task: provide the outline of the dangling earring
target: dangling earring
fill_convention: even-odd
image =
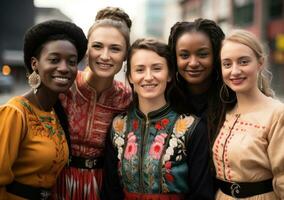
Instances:
[[[176,78],[177,82],[180,82],[179,77],[178,79],[179,74],[180,73],[176,72]]]
[[[34,94],[36,94],[38,90],[38,86],[39,87],[41,83],[41,79],[39,75],[40,74],[37,74],[34,70],[33,73],[30,74],[28,78],[28,82],[30,86],[33,90]]]
[[[223,103],[231,103],[235,101],[235,99],[231,99],[230,101],[230,94],[226,84],[222,83],[224,84],[222,85],[219,93],[220,98]],[[225,98],[224,96],[225,94]]]
[[[263,77],[261,76],[261,72],[258,77],[258,85],[260,90],[263,91]]]

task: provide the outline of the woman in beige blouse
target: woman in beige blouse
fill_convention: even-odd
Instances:
[[[269,200],[284,199],[284,104],[277,100],[273,99],[273,92],[269,87],[269,73],[265,66],[265,57],[262,45],[254,35],[247,31],[241,30],[235,30],[224,40],[221,52],[222,74],[225,85],[224,84],[220,92],[220,97],[226,105],[218,135],[214,143],[213,150],[213,156],[216,173],[217,181],[219,188],[216,195],[216,200],[246,199],[247,200]]]

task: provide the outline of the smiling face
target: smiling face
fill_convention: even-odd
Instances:
[[[200,32],[186,32],[178,38],[176,45],[176,52],[178,71],[181,76],[185,79],[190,87],[199,87],[204,85],[208,85],[208,82],[210,82],[210,76],[212,72],[213,68],[213,56],[212,47],[211,43],[209,39],[204,33]]]
[[[262,61],[258,59],[252,49],[245,45],[240,43],[230,41],[226,41],[223,46],[221,50],[222,75],[225,84],[238,94],[238,93],[247,94],[251,93],[258,88],[257,85],[258,74],[261,69],[262,65]]]
[[[166,89],[167,84],[170,80],[168,67],[167,62],[165,58],[160,56],[156,53],[154,51],[142,49],[137,49],[132,55],[130,62],[131,67],[130,72],[129,80],[138,96],[139,102],[145,100],[150,100],[158,104],[162,105],[166,102],[164,94]]]
[[[77,51],[74,45],[70,41],[64,40],[56,40],[54,41],[50,41],[44,44],[39,56],[39,58],[32,57],[31,63],[33,70],[37,71],[41,78],[41,84],[40,89],[44,88],[58,94],[58,93],[65,92],[72,84],[75,79],[77,72]]]
[[[123,36],[116,28],[109,26],[102,26],[94,29],[89,38],[87,55],[89,59],[89,65],[91,69],[95,76],[102,78],[113,78],[115,74],[119,72],[122,66],[123,61],[125,60],[126,52],[127,52],[126,47],[126,42]]]

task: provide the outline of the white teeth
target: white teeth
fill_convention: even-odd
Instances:
[[[157,85],[152,84],[150,85],[144,85],[141,87],[146,88],[153,88]]]
[[[56,81],[64,82],[65,83],[69,81],[69,79],[64,77],[55,77],[54,79],[58,80]]]

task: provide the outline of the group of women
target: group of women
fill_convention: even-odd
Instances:
[[[248,31],[236,30],[226,37],[222,30],[214,21],[207,19],[197,19],[191,22],[177,22],[171,29],[168,44],[149,38],[138,39],[130,45],[130,31],[132,23],[128,15],[119,8],[107,7],[98,12],[94,24],[90,27],[87,38],[79,27],[72,23],[53,20],[38,24],[27,31],[24,41],[24,61],[29,74],[28,79],[32,90],[24,94],[13,98],[0,107],[0,199],[67,199],[113,200],[117,199],[136,200],[183,200],[188,199],[201,200],[256,199],[271,200],[284,199],[284,155],[281,150],[284,146],[284,104],[273,98],[273,92],[269,85],[271,75],[267,69],[265,51],[257,38]],[[126,62],[126,77],[130,86],[113,79]],[[77,64],[85,57],[86,66],[84,71],[77,71]]]

